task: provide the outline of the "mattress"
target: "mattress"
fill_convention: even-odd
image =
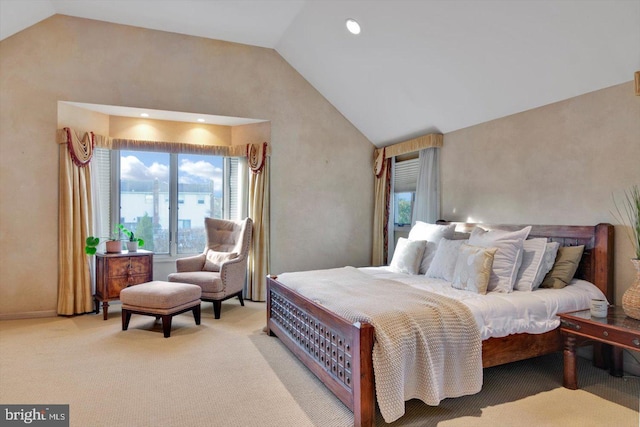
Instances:
[[[588,309],[592,299],[606,299],[605,295],[593,284],[583,280],[573,279],[569,285],[561,289],[537,289],[531,292],[517,291],[506,293],[491,292],[483,295],[453,288],[450,282],[440,279],[429,278],[423,275],[411,275],[393,272],[387,267],[365,267],[358,270],[376,277],[394,280],[422,290],[434,293],[458,300],[464,304],[471,310],[483,339],[502,337],[513,334],[522,333],[540,334],[558,328],[560,321],[557,314],[570,311]]]

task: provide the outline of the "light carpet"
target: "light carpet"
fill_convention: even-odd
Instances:
[[[0,404],[70,404],[70,426],[188,426],[350,426],[354,422],[351,412],[320,383],[277,339],[262,332],[266,317],[264,303],[247,302],[244,308],[235,299],[223,303],[222,318],[215,320],[211,303],[203,303],[202,324],[197,327],[190,312],[174,317],[171,338],[163,339],[161,325],[152,317],[133,315],[128,331],[121,331],[120,305],[111,304],[109,320],[103,321],[101,315],[0,321]],[[444,400],[438,407],[430,407],[418,401],[407,402],[405,416],[390,425],[462,427],[477,426],[640,426],[638,413],[640,382],[636,377],[614,378],[585,359],[578,360],[579,391],[562,388],[562,356],[557,354],[484,370],[484,389],[476,395]],[[378,414],[377,425],[386,425]]]

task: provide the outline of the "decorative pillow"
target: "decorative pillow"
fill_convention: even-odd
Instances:
[[[411,240],[400,237],[397,243],[390,266],[393,271],[400,273],[412,274],[413,275],[418,274],[420,263],[422,259],[427,241],[419,240]]]
[[[548,288],[561,289],[568,285],[571,280],[574,276],[582,256],[584,249],[584,245],[572,246],[560,247],[552,270],[546,275],[540,287],[543,288]]]
[[[206,253],[206,257],[204,266],[202,271],[218,272],[224,262],[234,259],[238,257],[238,253],[232,252],[219,252],[209,249]]]
[[[474,292],[480,294],[486,294],[491,272],[492,266],[497,248],[483,248],[466,244],[462,244],[459,249],[458,257],[455,266],[452,283],[453,288]]]
[[[534,281],[542,263],[544,257],[547,240],[546,238],[534,238],[523,241],[522,263],[518,272],[514,286],[514,290],[523,291],[533,291],[533,287]]]
[[[443,225],[426,223],[421,221],[417,221],[411,229],[409,233],[408,238],[412,240],[423,240],[427,241],[425,252],[420,265],[419,273],[424,274],[426,273],[432,261],[439,242],[441,238],[453,239],[455,230],[455,224]]]
[[[553,268],[559,247],[559,242],[550,242],[546,244],[545,251],[540,267],[537,273],[533,283],[533,290],[537,289],[540,285],[549,271]]]
[[[488,291],[494,291],[507,293],[512,291],[520,265],[522,261],[522,253],[523,243],[531,229],[531,225],[520,230],[512,232],[501,230],[496,230],[488,231],[476,226],[472,231],[469,240],[470,245],[485,247],[495,247],[499,250],[495,253],[491,276],[488,287]]]
[[[458,256],[459,247],[463,244],[468,243],[468,240],[453,240],[442,238],[438,244],[435,254],[426,274],[428,277],[444,279],[450,282],[453,280],[453,276]]]

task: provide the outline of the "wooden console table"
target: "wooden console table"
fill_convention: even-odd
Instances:
[[[608,310],[607,318],[600,318],[592,317],[589,309],[560,314],[561,324],[561,331],[564,338],[564,374],[563,386],[570,389],[577,389],[576,361],[576,346],[586,341],[594,341],[612,346],[611,367],[611,375],[622,376],[623,372],[623,348],[640,351],[640,321],[626,316],[621,307],[611,306]]]
[[[153,279],[153,252],[145,250],[139,250],[136,252],[123,251],[119,253],[96,253],[96,292],[94,296],[95,306],[95,313],[98,314],[100,307],[99,303],[101,300],[103,308],[103,319],[107,321],[109,301],[119,300],[120,291],[126,287],[152,281]]]

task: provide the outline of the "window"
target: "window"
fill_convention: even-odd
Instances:
[[[99,237],[109,237],[111,234],[111,216],[110,203],[112,191],[111,180],[111,155],[109,150],[96,148],[91,161],[92,169],[92,183],[94,190],[94,208],[93,212],[94,216],[94,234]],[[105,207],[105,209],[100,209],[100,207]]]
[[[411,225],[413,208],[419,167],[419,159],[409,159],[411,160],[397,161],[395,165],[394,184],[394,226],[402,226]]]
[[[165,202],[170,193],[170,153],[143,152],[123,150],[120,152],[119,163],[119,213],[117,217],[123,225],[145,241],[145,249],[160,253],[169,253],[170,241],[170,225],[169,208],[170,204]]]
[[[413,204],[415,196],[415,192],[403,192],[401,193],[394,193],[394,224],[398,226],[402,226],[411,225]]]
[[[179,226],[177,232],[177,254],[202,252],[206,242],[204,223],[204,217],[223,218],[223,161],[224,157],[187,154],[178,154],[178,196],[179,204],[177,212]],[[203,203],[198,203],[201,198]]]
[[[203,250],[206,240],[204,225],[204,217],[236,219],[240,217],[238,210],[229,208],[238,197],[238,183],[246,181],[239,178],[238,160],[216,156],[141,151],[96,149],[96,155],[111,160],[103,164],[93,163],[100,172],[98,184],[94,186],[99,194],[98,211],[106,213],[107,229],[112,230],[117,222],[107,218],[119,218],[119,222],[145,241],[145,248],[159,254],[169,255],[198,253]],[[111,190],[105,194],[103,186]],[[110,176],[120,177],[111,181]]]

